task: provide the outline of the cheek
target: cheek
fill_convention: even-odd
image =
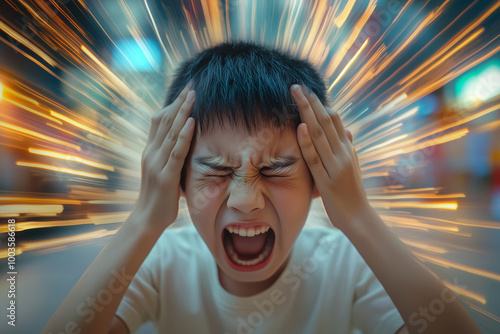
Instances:
[[[194,222],[197,217],[201,217],[205,220],[212,216],[212,210],[218,207],[215,203],[219,201],[224,189],[224,183],[218,178],[202,178],[191,175],[187,177],[186,190],[186,200],[190,214]]]

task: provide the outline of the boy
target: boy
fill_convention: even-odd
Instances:
[[[327,108],[324,82],[310,64],[285,54],[249,43],[237,42],[223,44],[204,51],[182,65],[170,89],[166,108],[154,116],[142,161],[142,180],[139,198],[129,218],[90,266],[48,323],[44,332],[132,333],[144,322],[152,319],[159,333],[348,333],[355,327],[367,333],[479,333],[478,328],[452,292],[414,258],[398,239],[389,231],[368,202],[351,136],[344,128],[338,114]],[[304,227],[312,199],[320,196],[334,229]],[[193,225],[178,231],[163,231],[177,218],[180,195],[185,197]],[[429,314],[428,309],[437,300],[445,307],[438,316]],[[82,301],[93,300],[91,309]]]

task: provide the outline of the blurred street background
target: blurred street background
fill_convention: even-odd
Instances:
[[[286,1],[208,0],[192,1],[126,0],[74,1],[67,0],[9,1],[0,2],[0,235],[0,304],[6,314],[8,285],[6,280],[10,260],[7,248],[8,219],[16,220],[16,327],[8,326],[5,316],[0,323],[0,333],[39,333],[69,291],[128,216],[137,197],[140,183],[140,156],[145,145],[151,116],[163,107],[169,82],[179,63],[206,48],[226,40],[248,40],[279,48],[311,61],[324,76],[329,96],[329,106],[339,112],[346,127],[352,131],[370,201],[393,232],[461,299],[484,333],[500,333],[500,16],[500,1],[444,1],[344,0]],[[311,213],[329,224],[320,199],[315,200]],[[187,209],[182,201],[178,225],[189,224]],[[152,325],[147,323],[138,333],[155,333]]]

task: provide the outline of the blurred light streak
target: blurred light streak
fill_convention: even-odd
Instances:
[[[382,219],[388,223],[394,226],[402,226],[410,228],[415,228],[429,230],[435,230],[443,232],[458,232],[459,228],[455,226],[452,227],[448,226],[443,226],[425,223],[416,219],[411,218],[403,216],[399,217],[393,217],[389,215],[385,214],[381,214]]]
[[[383,208],[387,209],[398,208],[416,208],[433,209],[437,209],[456,210],[458,206],[456,202],[412,202],[408,201],[402,202],[377,201],[371,201],[372,206],[376,208]]]
[[[50,110],[50,114],[55,117],[60,119],[75,126],[84,130],[95,134],[103,137],[107,137],[102,133],[86,126],[75,121],[69,118],[54,111]]]
[[[5,259],[9,257],[7,249],[4,249],[0,250],[0,259]],[[15,252],[16,257],[24,252],[18,247],[16,247]]]
[[[467,290],[461,287],[452,284],[445,281],[441,282],[451,290],[458,294],[462,295],[466,297],[474,300],[482,304],[486,304],[486,300],[485,297]]]
[[[63,205],[54,205],[46,204],[48,205],[38,204],[33,204],[29,205],[23,204],[19,204],[15,205],[14,204],[10,205],[0,205],[0,213],[5,215],[6,214],[16,214],[20,213],[33,214],[37,214],[41,216],[54,214],[58,214],[62,212],[64,208]]]
[[[100,179],[104,179],[107,180],[108,178],[106,175],[100,174],[91,173],[75,170],[67,168],[49,165],[37,163],[33,163],[27,162],[17,161],[15,165],[27,167],[37,168],[54,171],[62,173],[66,173],[81,176]]]
[[[469,303],[468,304],[469,306],[476,311],[493,320],[499,323],[500,323],[500,317],[497,316],[481,308],[476,305]]]
[[[428,198],[463,198],[466,196],[462,193],[458,194],[445,194],[441,195],[435,194],[407,194],[385,195],[374,195],[369,196],[367,197],[371,200],[377,200],[384,199],[388,200],[393,199],[407,199]]]
[[[366,39],[362,46],[361,47],[356,53],[353,58],[352,58],[341,72],[330,86],[327,91],[329,94],[330,92],[338,81],[342,78],[345,73],[355,61],[359,55],[368,43],[369,39]]]
[[[78,162],[87,165],[111,171],[114,171],[114,167],[100,163],[82,158],[81,157],[64,154],[59,153],[51,151],[44,150],[32,148],[30,148],[32,147],[28,148],[28,152],[30,153],[47,156],[59,159],[63,159],[64,160]]]
[[[5,97],[4,96],[3,100],[9,103],[19,107],[23,109],[39,116],[47,119],[51,121],[59,124],[62,125],[62,122],[54,118],[37,111],[23,104],[9,99]]]
[[[66,237],[56,238],[40,241],[26,242],[22,242],[19,247],[23,252],[37,250],[64,245],[68,245],[68,244],[100,238],[110,235],[116,234],[117,230],[109,231],[105,229],[95,231]]]
[[[3,122],[0,121],[0,126],[26,135],[34,137],[39,139],[48,141],[57,144],[79,151],[80,151],[80,147],[76,145],[71,144],[61,140],[50,137],[34,131],[30,130],[11,124]]]
[[[478,269],[468,266],[457,263],[443,259],[438,258],[420,253],[414,252],[415,255],[422,260],[428,262],[444,267],[448,268],[452,268],[470,273],[476,275],[492,279],[493,280],[500,281],[500,274],[493,273],[488,271]]]
[[[440,254],[444,254],[448,252],[447,250],[443,248],[430,245],[425,243],[408,240],[404,238],[400,238],[401,241],[406,244],[410,246],[424,250],[431,252]]]
[[[146,143],[149,119],[163,104],[164,85],[171,81],[169,74],[184,60],[207,47],[228,39],[252,40],[276,47],[311,61],[324,76],[329,95],[329,107],[337,111],[352,133],[369,199],[387,225],[408,245],[437,255],[427,258],[444,264],[463,265],[439,257],[458,249],[469,257],[482,256],[485,251],[468,246],[483,234],[480,229],[500,229],[500,223],[481,218],[473,219],[455,218],[450,211],[442,213],[451,219],[437,218],[441,210],[456,210],[457,217],[462,217],[462,210],[478,209],[476,203],[459,190],[445,191],[453,194],[440,194],[441,187],[425,187],[413,184],[410,175],[402,180],[406,185],[387,185],[387,180],[413,152],[422,153],[426,148],[463,138],[471,132],[497,131],[500,121],[480,120],[483,116],[494,117],[500,108],[498,97],[462,108],[452,120],[440,118],[439,111],[424,119],[419,116],[419,100],[457,79],[467,76],[466,72],[496,56],[500,50],[498,32],[491,27],[500,4],[500,0],[485,5],[472,16],[471,12],[480,2],[467,3],[459,14],[452,10],[459,1],[425,2],[406,1],[382,23],[375,18],[387,5],[380,1],[287,1],[283,2],[255,1],[187,1],[174,6],[159,6],[153,1],[114,3],[121,16],[109,14],[103,1],[73,3],[98,31],[96,36],[91,36],[87,26],[81,25],[78,16],[59,2],[33,0],[10,4],[31,23],[23,29],[0,12],[0,30],[8,35],[0,41],[28,63],[53,79],[65,92],[60,95],[42,83],[21,74],[22,70],[0,63],[0,100],[3,110],[0,121],[0,145],[12,152],[18,165],[29,167],[32,172],[39,168],[54,171],[64,189],[55,194],[17,192],[15,188],[0,195],[0,203],[8,205],[62,205],[63,212],[0,214],[6,217],[15,217],[18,231],[61,226],[115,224],[126,220],[138,195],[141,151]],[[113,68],[113,58],[101,45],[108,45],[112,51],[121,39],[134,39],[150,62],[147,40],[155,36],[164,56],[163,66],[149,76]],[[48,244],[31,244],[27,249],[40,253],[65,250],[81,240],[90,241],[112,231],[101,230],[100,234],[89,234],[49,240]],[[426,155],[422,162],[410,164],[411,172],[423,173],[433,158]],[[106,170],[106,175],[76,170],[75,162]],[[52,185],[54,174],[32,173],[34,179]],[[467,290],[454,291],[480,303],[486,299]],[[28,152],[36,155],[47,164],[23,162]],[[488,272],[465,266],[465,271],[480,276]],[[498,317],[485,310],[476,308],[482,313],[498,321]],[[379,24],[379,34],[371,35],[373,23]],[[86,178],[61,177],[61,173],[82,176]],[[463,238],[469,238],[464,246],[459,246]],[[148,18],[150,27],[139,21]],[[325,217],[324,209],[318,211],[318,216]],[[463,198],[458,204],[452,198]]]
[[[56,199],[52,198],[34,197],[31,198],[27,197],[0,197],[0,202],[14,202],[12,203],[19,202],[27,203],[50,204],[64,204],[79,205],[83,202],[82,201],[66,199]]]
[[[335,19],[335,25],[339,28],[344,24],[348,17],[356,1],[354,0],[348,0],[344,7],[342,11]]]
[[[1,21],[0,22],[0,30],[2,30],[9,35],[15,40],[17,41],[24,46],[29,48],[30,49],[41,58],[50,65],[54,67],[55,65],[56,67],[56,62],[44,52],[27,39]]]

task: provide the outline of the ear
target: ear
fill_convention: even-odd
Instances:
[[[313,199],[320,197],[320,195],[317,189],[316,185],[314,185],[313,194]]]

